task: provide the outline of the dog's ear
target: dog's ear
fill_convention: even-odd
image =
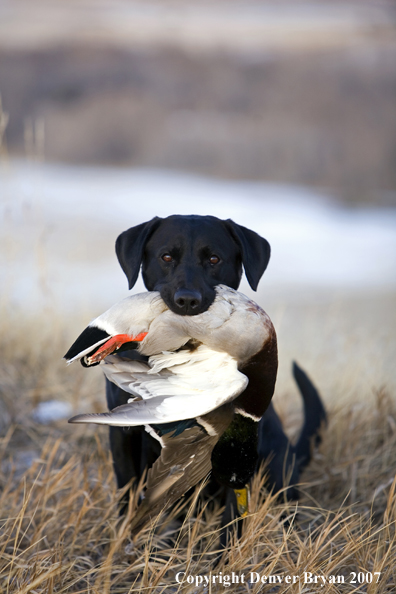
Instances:
[[[156,217],[149,221],[131,228],[119,235],[116,241],[116,252],[118,260],[124,272],[127,277],[130,289],[134,286],[138,277],[143,257],[144,248],[147,241],[151,235],[158,226],[162,219],[158,217]]]
[[[230,218],[224,222],[229,232],[240,247],[242,257],[242,261],[247,279],[252,289],[256,291],[259,282],[268,264],[270,257],[270,245],[267,240],[263,238],[255,232],[235,223]]]

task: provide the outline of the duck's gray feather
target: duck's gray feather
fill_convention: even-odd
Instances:
[[[197,426],[187,429],[177,436],[171,433],[162,435],[161,440],[164,446],[159,457],[148,472],[146,489],[143,501],[139,506],[131,524],[131,528],[135,533],[150,519],[154,518],[161,510],[173,504],[189,490],[206,477],[211,470],[211,457],[212,451],[220,437],[231,423],[235,409],[230,402],[202,417],[203,424],[212,428],[210,436],[203,425]]]

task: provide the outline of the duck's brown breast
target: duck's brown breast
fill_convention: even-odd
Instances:
[[[242,366],[240,367],[240,371],[248,377],[249,383],[243,393],[238,396],[234,402],[236,411],[247,416],[250,416],[257,420],[261,418],[269,405],[273,396],[276,382],[278,364],[277,341],[275,330],[271,324],[271,328],[269,335],[261,350]]]

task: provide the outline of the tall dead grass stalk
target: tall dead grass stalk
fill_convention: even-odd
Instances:
[[[176,573],[194,576],[245,575],[300,576],[296,583],[236,583],[226,588],[230,592],[324,592],[350,592],[383,594],[396,591],[396,502],[395,491],[396,447],[396,402],[384,387],[362,400],[359,393],[344,402],[341,394],[328,404],[329,425],[323,436],[323,443],[302,478],[300,502],[291,504],[266,492],[262,475],[257,476],[252,487],[251,515],[244,521],[242,538],[234,540],[218,562],[221,509],[218,502],[204,500],[196,493],[189,501],[181,501],[173,511],[159,516],[152,526],[147,526],[132,540],[129,529],[129,521],[137,504],[137,489],[126,517],[119,518],[118,501],[105,428],[71,426],[64,420],[41,426],[32,414],[39,401],[51,399],[67,401],[77,410],[104,410],[103,382],[100,372],[84,370],[77,365],[72,371],[59,359],[70,343],[69,329],[63,329],[55,312],[46,312],[46,317],[33,317],[12,307],[0,324],[0,409],[0,594],[22,593],[26,594],[47,593],[125,594],[129,592],[204,592],[194,583],[176,583]],[[345,584],[303,584],[304,572],[319,576],[344,576]],[[352,575],[381,573],[380,582],[350,584]],[[207,592],[223,591],[224,585],[210,583]]]

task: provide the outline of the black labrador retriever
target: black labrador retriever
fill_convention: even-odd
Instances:
[[[270,246],[267,240],[252,231],[229,220],[221,220],[212,216],[190,216],[174,215],[163,219],[157,217],[146,223],[130,228],[119,236],[116,243],[116,251],[119,262],[128,279],[130,289],[135,285],[141,267],[145,286],[150,291],[158,291],[170,310],[180,315],[192,316],[206,311],[215,298],[215,286],[222,283],[236,290],[240,283],[243,268],[251,288],[255,290],[268,264],[270,257]],[[305,420],[300,438],[295,446],[290,443],[283,430],[280,420],[271,403],[259,425],[258,461],[268,460],[268,486],[277,492],[284,487],[286,475],[291,486],[286,492],[289,499],[297,497],[296,484],[302,469],[310,460],[312,440],[319,440],[318,432],[326,415],[318,393],[304,372],[294,363],[293,373],[304,400]],[[118,487],[123,487],[133,478],[139,479],[147,466],[151,466],[159,454],[160,445],[145,430],[110,427],[110,441]],[[130,396],[112,383],[107,382],[106,390],[109,409],[125,404]],[[227,505],[224,520],[226,524],[233,514],[232,496],[227,495]],[[130,351],[131,358],[136,358],[136,351]]]

